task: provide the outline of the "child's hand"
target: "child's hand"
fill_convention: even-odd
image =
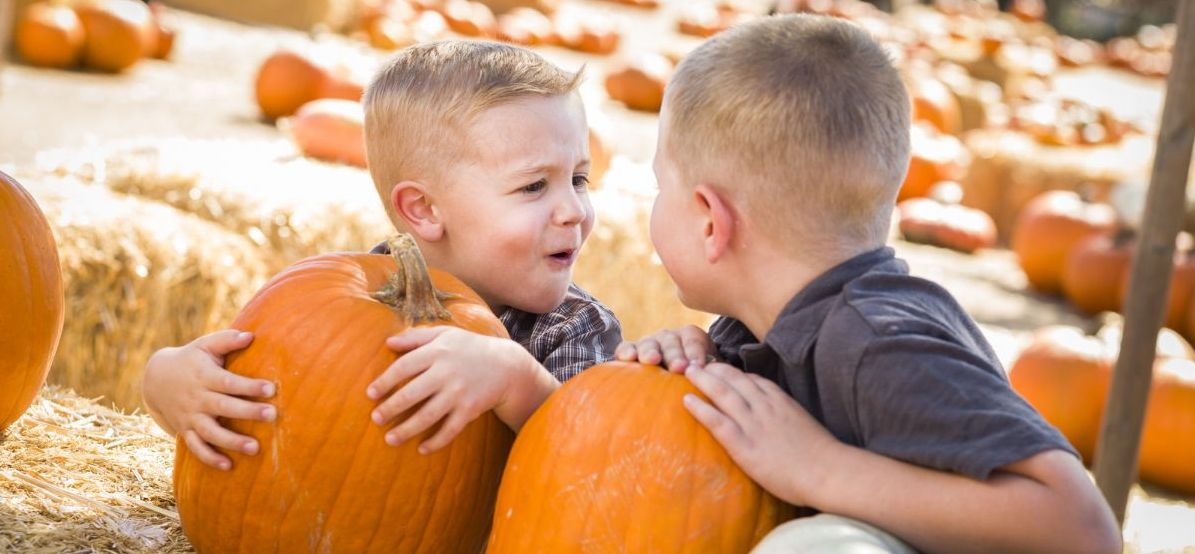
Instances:
[[[387,339],[387,347],[405,353],[368,386],[366,395],[375,401],[389,395],[372,413],[373,422],[386,426],[404,412],[421,403],[418,410],[387,432],[385,439],[388,444],[396,446],[418,435],[442,420],[439,430],[419,446],[420,453],[427,454],[446,446],[474,419],[491,409],[508,425],[517,430],[550,391],[530,391],[543,384],[542,377],[555,382],[530,354],[513,341],[479,334],[448,326],[415,328]],[[395,387],[405,381],[402,387],[390,394]]]
[[[831,463],[835,447],[842,445],[797,403],[775,384],[760,376],[743,372],[727,364],[713,363],[704,368],[692,367],[687,372],[688,379],[713,401],[713,406],[690,393],[684,397],[684,404],[693,416],[725,447],[732,458],[750,477],[778,498],[797,506],[812,505],[810,494],[824,478],[819,470]]]
[[[643,363],[663,365],[673,372],[682,373],[689,367],[701,367],[714,360],[715,348],[709,336],[704,330],[692,325],[675,329],[664,329],[637,342],[623,341],[616,349],[615,358],[622,361],[638,361]]]
[[[276,386],[269,381],[249,378],[232,373],[223,368],[224,358],[227,354],[247,347],[253,339],[252,334],[230,329],[205,335],[182,347],[165,348],[155,352],[147,362],[142,383],[145,402],[157,422],[167,431],[183,437],[188,447],[203,463],[224,470],[231,469],[231,460],[217,451],[214,447],[238,451],[252,456],[260,446],[253,438],[235,433],[221,426],[217,418],[272,421],[276,418],[276,408],[270,404],[250,401],[239,397],[272,397]]]

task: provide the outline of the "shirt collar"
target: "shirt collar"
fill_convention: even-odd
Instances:
[[[803,360],[817,335],[834,299],[840,295],[847,284],[880,265],[895,259],[894,249],[888,247],[882,247],[853,257],[831,268],[814,279],[798,292],[783,308],[763,341],[771,349],[787,364],[798,364]]]

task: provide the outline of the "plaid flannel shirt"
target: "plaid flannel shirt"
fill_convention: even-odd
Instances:
[[[611,360],[615,349],[621,340],[621,326],[611,310],[595,298],[571,282],[563,302],[550,312],[539,314],[508,308],[498,316],[512,339],[522,346],[558,380],[563,382],[596,364]],[[384,242],[370,250],[375,254],[389,254],[388,245]]]

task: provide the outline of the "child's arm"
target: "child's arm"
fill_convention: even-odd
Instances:
[[[680,328],[663,330],[635,342],[625,341],[619,344],[615,352],[616,359],[623,361],[638,361],[643,363],[663,365],[673,372],[682,373],[689,367],[702,367],[711,360],[717,351],[709,335],[697,326],[689,325]]]
[[[723,364],[712,364],[705,368],[690,368],[688,378],[713,401],[713,406],[689,394],[685,399],[686,408],[723,444],[736,462],[763,487],[787,502],[858,519],[885,529],[925,552],[1120,552],[1120,536],[1109,509],[1072,455],[1056,450],[1043,452],[1000,468],[983,481],[913,465],[841,443],[774,383]]]
[[[386,340],[390,348],[405,353],[370,384],[366,392],[371,399],[384,399],[371,415],[375,423],[386,426],[405,411],[423,402],[418,410],[386,433],[387,444],[398,445],[443,420],[439,430],[419,446],[422,453],[429,453],[445,446],[472,420],[490,409],[506,424],[517,431],[537,407],[559,386],[559,382],[525,350],[514,341],[481,335],[456,328],[443,326],[415,328]],[[395,386],[407,382],[391,394]]]
[[[276,417],[276,409],[268,403],[253,402],[240,397],[272,398],[275,384],[265,380],[252,379],[229,372],[222,367],[227,354],[247,347],[253,338],[252,334],[233,330],[224,330],[205,335],[181,347],[164,348],[154,353],[147,362],[143,375],[142,392],[149,413],[166,432],[184,437],[187,445],[203,463],[225,470],[231,469],[231,460],[217,451],[215,447],[242,452],[251,455],[258,451],[258,444],[253,438],[235,433],[221,426],[217,418],[271,421]]]

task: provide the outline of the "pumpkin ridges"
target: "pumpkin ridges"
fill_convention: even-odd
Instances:
[[[406,537],[395,534],[404,525],[423,525],[419,532],[428,533],[428,551],[435,551],[445,541],[462,544],[484,540],[485,525],[462,528],[462,524],[488,521],[476,515],[483,507],[459,515],[427,520],[428,514],[401,514],[391,509],[373,521],[354,516],[357,505],[337,501],[345,495],[332,484],[347,478],[341,488],[350,487],[361,468],[371,468],[365,479],[383,477],[410,480],[405,488],[367,488],[353,493],[358,503],[378,501],[369,508],[405,506],[393,498],[400,493],[416,496],[411,488],[433,486],[442,495],[491,486],[496,491],[502,456],[490,455],[497,468],[478,463],[479,457],[456,452],[485,435],[510,441],[510,433],[490,412],[466,428],[450,447],[425,457],[413,453],[418,439],[399,447],[389,447],[383,442],[384,428],[368,421],[373,404],[364,394],[366,383],[398,356],[382,346],[385,338],[406,328],[406,322],[390,308],[368,299],[368,309],[348,308],[357,315],[334,332],[353,339],[338,347],[326,330],[329,318],[349,304],[367,299],[365,287],[381,283],[386,278],[377,276],[394,261],[379,255],[345,254],[311,258],[279,274],[252,300],[232,326],[257,333],[254,344],[229,359],[229,370],[251,375],[282,369],[275,401],[280,407],[276,424],[251,423],[242,426],[262,443],[263,452],[253,458],[234,454],[237,469],[228,474],[190,464],[203,473],[207,484],[177,474],[179,509],[189,536],[204,532],[217,541],[194,540],[198,549],[210,545],[240,545],[244,551],[308,549],[318,501],[338,508],[322,520],[325,533],[311,539],[333,550],[353,549],[368,541],[372,550],[395,551],[395,545],[411,546]],[[502,336],[506,332],[496,318],[478,319],[485,307],[470,303],[477,295],[457,287],[459,280],[436,285],[459,294],[447,302],[449,310],[475,322],[476,331]],[[338,363],[371,368],[333,382],[336,386],[320,388],[322,374],[340,369]],[[306,304],[307,309],[286,309],[270,312],[270,296],[286,293]],[[346,522],[388,532],[370,534],[353,530],[357,537],[347,542],[332,533]],[[286,411],[286,405],[304,403],[305,413],[336,413],[337,417],[300,420],[306,414]],[[306,473],[322,463],[319,483],[297,491],[289,482],[313,483],[315,473]],[[356,459],[344,457],[328,466],[330,455],[358,451]],[[190,517],[196,504],[198,512],[216,516],[203,521]],[[257,516],[278,506],[286,510],[279,516]],[[286,376],[307,367],[325,372],[309,370],[296,380]],[[401,460],[402,473],[373,469],[394,466]],[[304,271],[322,271],[320,278],[305,278]],[[353,344],[377,343],[378,347],[362,350]],[[273,334],[288,334],[289,341],[271,339]],[[470,467],[467,472],[454,464],[453,458]],[[356,291],[346,292],[362,275]],[[245,479],[239,482],[231,477],[238,471]],[[238,516],[245,525],[237,531]],[[220,503],[206,501],[218,495]],[[186,472],[187,460],[178,465]],[[257,328],[254,317],[264,320]]]
[[[5,308],[0,315],[0,432],[21,416],[32,402],[45,380],[58,347],[65,314],[63,285],[57,248],[54,234],[36,202],[15,179],[0,171],[0,211],[5,220],[0,229],[0,302]],[[21,258],[9,264],[5,252]]]
[[[568,551],[590,547],[597,549],[612,539],[619,548],[647,551],[747,551],[758,526],[743,519],[761,513],[758,502],[780,505],[779,501],[765,494],[737,467],[708,431],[697,433],[701,440],[690,442],[691,429],[701,425],[689,416],[679,399],[686,392],[700,393],[681,376],[637,364],[611,362],[593,367],[570,381],[534,413],[521,432],[504,474],[488,552]],[[686,498],[710,508],[694,520],[693,514],[663,509],[647,521],[633,521],[634,504],[656,489],[668,494],[646,502],[674,502],[673,510],[696,510]],[[624,417],[623,405],[652,406],[650,420],[662,430],[683,421],[679,429],[648,436],[647,423]],[[651,532],[638,534],[624,530],[619,524],[650,524]],[[550,534],[543,533],[539,518],[549,514],[553,519]],[[674,534],[660,529],[680,528],[685,542],[669,543]],[[606,527],[602,517],[622,519]],[[554,450],[547,455],[539,453],[549,442]],[[526,497],[537,498],[533,503],[519,502]],[[576,426],[586,429],[586,433],[573,433]],[[741,532],[743,523],[751,524],[746,533]],[[630,542],[645,535],[643,543]],[[701,456],[713,451],[717,456]]]

